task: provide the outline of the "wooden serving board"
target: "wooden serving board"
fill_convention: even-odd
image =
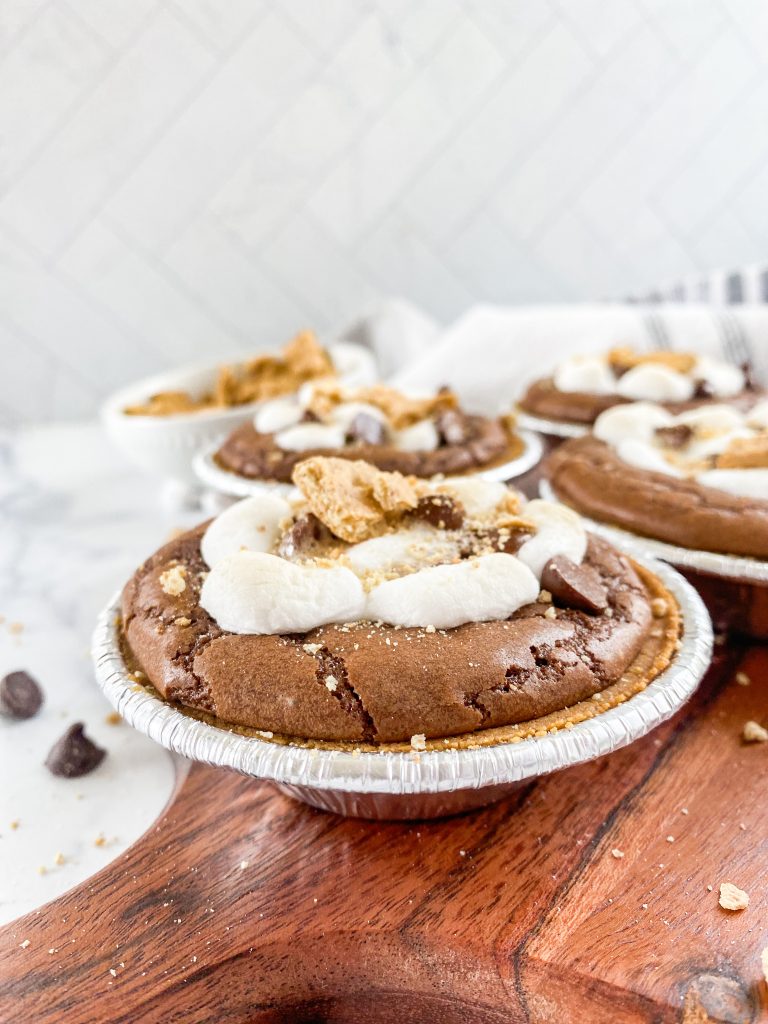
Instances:
[[[768,744],[743,745],[739,735],[746,719],[765,720],[768,648],[721,647],[700,692],[684,711],[646,738],[608,757],[529,784],[503,803],[455,818],[421,823],[375,823],[326,815],[285,797],[271,786],[216,769],[193,765],[157,824],[112,865],[61,898],[0,930],[0,1021],[16,1024],[85,1024],[89,1022],[353,1022],[525,1022],[529,1024],[727,1024],[768,1020],[768,996],[759,958],[768,941],[768,835],[765,787]],[[718,907],[718,885],[731,880],[750,894],[749,909],[731,914]],[[749,674],[751,686],[734,682],[737,669]]]

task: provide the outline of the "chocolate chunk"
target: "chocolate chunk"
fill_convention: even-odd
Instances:
[[[460,529],[464,522],[464,510],[462,505],[448,495],[435,494],[421,497],[412,513],[413,517],[420,519],[439,529]]]
[[[358,442],[369,445],[383,445],[387,439],[387,432],[384,423],[376,417],[365,412],[359,412],[354,417],[347,428],[346,439],[348,443]]]
[[[692,438],[694,433],[692,428],[686,424],[679,424],[671,426],[656,428],[654,432],[656,437],[665,446],[672,449],[682,449],[689,443]]]
[[[531,537],[531,532],[526,530],[509,528],[488,528],[486,529],[475,529],[465,534],[462,540],[459,552],[461,558],[467,558],[495,551],[511,554],[516,554],[524,542]]]
[[[595,569],[587,565],[578,565],[563,555],[557,555],[547,562],[542,573],[541,587],[551,593],[554,600],[564,606],[594,614],[601,612],[607,608],[607,591]]]
[[[17,671],[7,674],[0,682],[0,712],[4,717],[21,720],[33,717],[39,710],[43,703],[44,698],[42,690],[34,678],[25,671]]]
[[[462,412],[454,409],[446,409],[438,414],[435,421],[436,426],[441,443],[445,445],[461,445],[466,443],[471,435],[467,418]]]
[[[330,540],[332,535],[325,525],[312,512],[299,517],[295,521],[282,536],[276,553],[282,557],[288,559],[307,552],[315,545],[325,540]]]
[[[694,386],[693,399],[708,399],[714,397],[714,393],[709,383],[706,380],[698,379],[694,381]]]
[[[754,391],[762,390],[760,383],[756,380],[755,368],[751,361],[747,361],[739,365],[744,378],[744,386],[745,390]]]
[[[106,751],[100,748],[84,735],[84,723],[74,723],[52,747],[45,761],[45,765],[53,775],[65,778],[76,778],[89,773],[99,766],[106,755]]]
[[[305,409],[299,422],[302,423],[311,423],[320,422],[320,417],[315,414],[311,409]]]

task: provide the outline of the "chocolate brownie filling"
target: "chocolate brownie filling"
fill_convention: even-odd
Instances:
[[[622,527],[635,533],[691,549],[768,559],[768,501],[740,497],[688,480],[637,468],[625,463],[608,444],[591,436],[568,440],[547,459],[544,469],[557,498],[591,518]]]
[[[317,455],[364,460],[381,469],[421,477],[428,477],[438,474],[454,475],[480,468],[487,468],[514,459],[522,453],[523,443],[518,436],[509,432],[501,420],[456,413],[443,427],[442,444],[434,450],[406,451],[389,444],[370,443],[370,432],[356,430],[350,437],[352,442],[343,448],[290,451],[281,449],[276,442],[274,434],[257,432],[252,422],[241,425],[224,442],[215,455],[215,461],[223,469],[249,479],[290,482],[294,467],[300,462]]]
[[[305,740],[378,744],[405,741],[412,736],[451,737],[529,721],[584,701],[618,682],[659,632],[653,629],[651,598],[657,595],[627,559],[602,540],[591,536],[584,564],[576,574],[562,565],[556,566],[554,603],[543,598],[502,621],[470,622],[452,629],[402,628],[365,622],[321,626],[298,636],[227,634],[199,605],[199,592],[207,567],[200,554],[203,525],[171,541],[144,563],[125,587],[122,599],[122,627],[126,658],[168,700],[211,715],[220,722]],[[586,586],[589,612],[569,605],[569,600],[583,604]],[[655,675],[668,661],[669,650],[660,664],[653,662]]]
[[[598,394],[583,392],[564,392],[557,389],[551,376],[533,382],[519,401],[519,408],[533,415],[550,420],[588,426],[592,424],[602,412],[617,405],[629,404],[636,400],[615,394]],[[681,413],[705,405],[714,404],[722,400],[701,394],[688,401],[680,402],[658,402],[673,414]],[[728,403],[737,407],[748,408],[761,392],[747,386],[740,394],[728,399]]]

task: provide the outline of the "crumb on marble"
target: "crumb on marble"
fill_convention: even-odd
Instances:
[[[121,716],[116,711],[112,711],[105,716],[105,723],[109,725],[115,726],[121,724],[122,720]]]

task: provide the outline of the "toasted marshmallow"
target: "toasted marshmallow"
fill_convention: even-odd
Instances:
[[[403,626],[433,626],[440,629],[449,629],[469,621],[504,620],[519,608],[536,600],[539,592],[539,582],[532,572],[513,555],[494,553],[454,564],[440,565],[423,569],[416,573],[382,583],[368,594],[367,615],[370,619]]]
[[[406,428],[394,432],[394,443],[397,448],[404,451],[433,451],[439,446],[439,435],[434,422],[429,419],[424,419]]]
[[[697,359],[691,375],[694,379],[704,381],[714,397],[721,398],[733,397],[741,392],[746,384],[743,372],[737,367],[724,361],[716,360],[711,357],[703,355]]]
[[[662,402],[682,402],[690,400],[693,396],[695,388],[693,380],[689,377],[662,365],[651,363],[645,363],[634,367],[621,376],[615,386],[615,392],[623,397],[638,400]]]
[[[257,411],[253,419],[254,428],[258,433],[267,434],[275,433],[298,423],[302,419],[303,411],[294,397],[279,397],[264,402]]]
[[[674,423],[690,426],[697,434],[713,436],[727,434],[734,430],[743,427],[745,421],[742,413],[732,406],[719,404],[708,404],[684,412],[675,417]]]
[[[468,477],[451,477],[435,488],[438,492],[448,494],[457,498],[464,508],[467,515],[470,519],[481,519],[494,511],[506,497],[509,491],[505,484],[499,482],[484,480],[478,477],[466,476]]]
[[[616,392],[616,380],[606,360],[600,356],[574,356],[560,364],[555,370],[553,376],[555,386],[560,392],[571,393],[580,392],[594,394],[612,394]]]
[[[346,431],[357,415],[363,413],[385,424],[388,420],[384,413],[377,406],[364,402],[350,401],[342,403],[334,408],[330,415],[330,422],[341,427]]]
[[[611,445],[617,445],[626,439],[637,439],[650,442],[657,428],[671,425],[676,421],[672,414],[658,405],[646,402],[637,402],[627,405],[617,405],[600,414],[595,422],[593,432],[597,438]]]
[[[529,568],[536,578],[540,578],[545,565],[554,556],[563,555],[578,564],[583,560],[587,545],[587,534],[578,515],[567,507],[552,502],[535,499],[526,504],[522,513],[526,520],[530,520],[536,525],[537,531],[532,537],[524,542],[517,553],[517,558]]]
[[[446,560],[458,555],[458,548],[455,538],[447,532],[428,527],[415,527],[354,544],[345,552],[344,561],[357,575],[423,566]]]
[[[240,551],[224,558],[211,569],[201,588],[200,603],[222,629],[239,634],[276,634],[308,631],[323,624],[358,620],[364,616],[365,596],[361,582],[349,569],[342,567],[322,568],[297,565],[275,555],[260,552]]]
[[[325,424],[312,422],[298,424],[281,431],[275,435],[275,443],[282,449],[286,451],[303,451],[321,449],[334,449],[343,447],[345,440],[345,429],[337,424]]]
[[[273,548],[279,535],[281,522],[291,516],[291,505],[282,497],[266,491],[262,494],[241,500],[221,513],[210,523],[201,540],[201,554],[207,565],[212,568],[225,557],[242,550],[265,552]]]

